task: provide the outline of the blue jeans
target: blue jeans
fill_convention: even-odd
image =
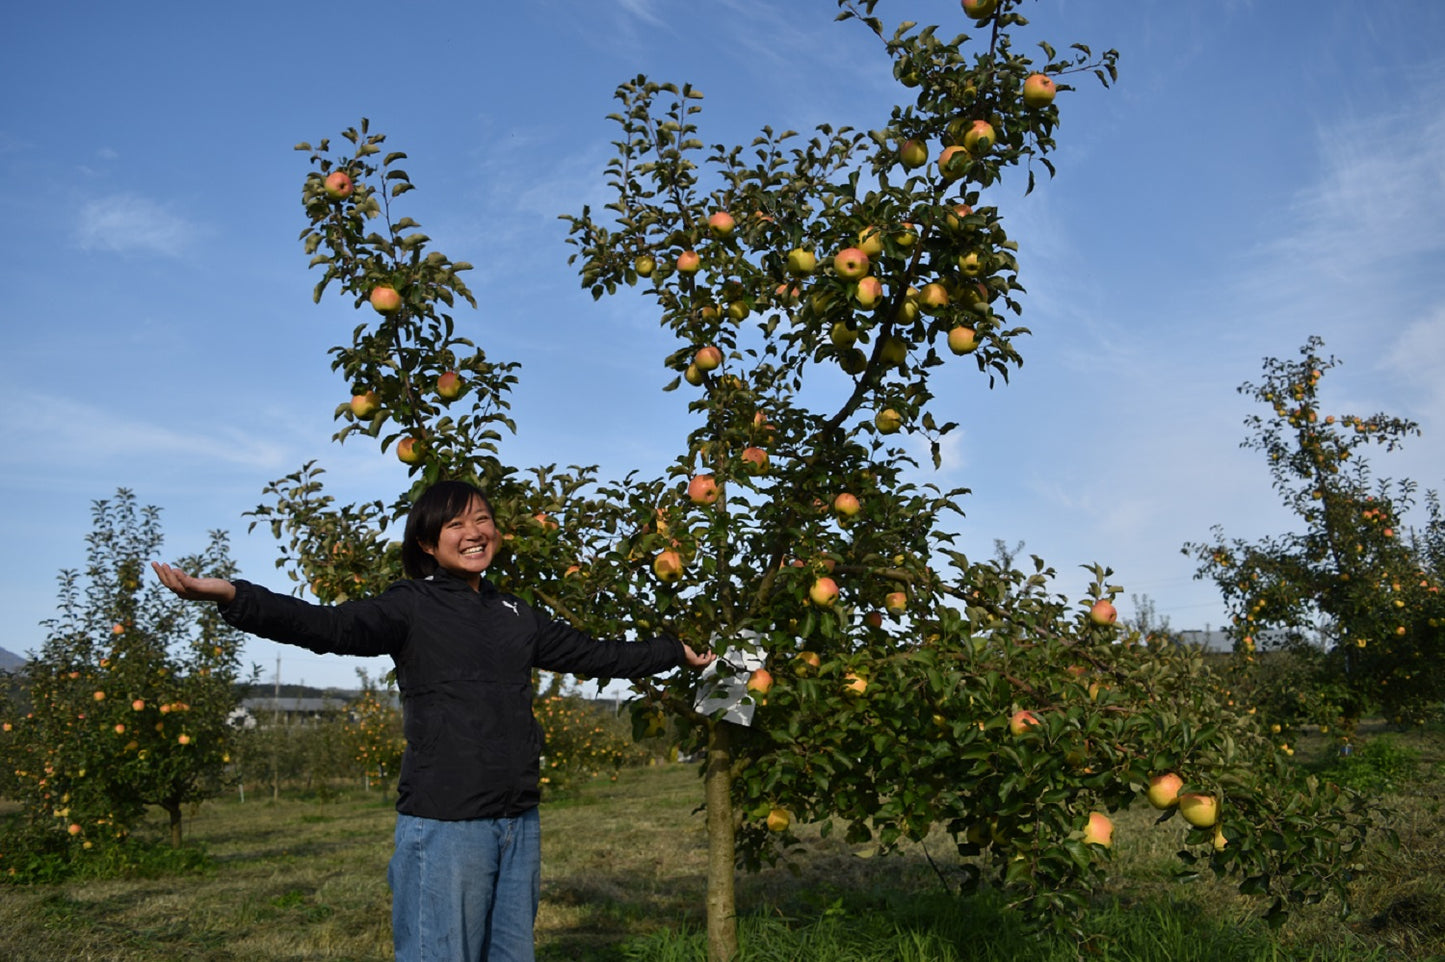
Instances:
[[[534,956],[533,930],[540,897],[540,820],[536,809],[512,818],[445,821],[398,814],[394,849],[387,874],[393,901],[393,938],[396,962],[532,962]]]

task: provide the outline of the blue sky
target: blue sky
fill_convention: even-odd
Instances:
[[[83,566],[91,503],[123,486],[163,509],[168,558],[201,548],[209,529],[227,529],[245,576],[284,589],[270,536],[244,530],[264,485],[317,458],[341,498],[389,497],[404,485],[403,467],[365,443],[331,444],[332,410],[348,393],[325,354],[358,320],[339,298],[311,304],[312,274],[298,242],[306,161],[291,145],[337,135],[364,115],[410,158],[407,209],[446,254],[477,265],[468,278],[481,307],[458,313],[459,326],[491,354],[523,364],[506,455],[516,465],[599,463],[605,477],[661,473],[687,431],[681,395],[661,393],[668,340],[646,301],[625,295],[595,304],[578,286],[557,215],[604,202],[613,87],[639,74],[699,86],[706,143],[744,143],[763,125],[807,131],[820,122],[880,127],[900,93],[877,41],[857,24],[835,24],[832,0],[550,0],[341,5],[57,2],[12,10],[0,54],[0,215],[0,377],[5,385],[0,423],[0,646],[20,654],[40,644],[61,568]],[[1179,548],[1222,523],[1229,534],[1255,538],[1287,526],[1257,455],[1238,449],[1249,405],[1234,391],[1268,356],[1291,356],[1312,333],[1345,362],[1322,385],[1330,411],[1388,412],[1420,421],[1425,434],[1396,456],[1374,455],[1377,472],[1440,488],[1445,477],[1445,116],[1445,4],[1400,0],[1364,4],[1305,0],[1037,2],[1023,5],[1033,23],[1017,44],[1081,42],[1121,51],[1119,85],[1109,92],[1088,81],[1060,98],[1059,175],[1025,198],[1019,177],[992,194],[1021,250],[1026,363],[1010,385],[989,391],[981,378],[962,378],[943,395],[956,431],[934,483],[972,488],[959,529],[964,550],[987,557],[998,538],[1042,556],[1061,571],[1060,590],[1079,595],[1084,562],[1109,563],[1127,594],[1147,594],[1176,629],[1220,625],[1224,610]],[[351,685],[356,663],[253,641],[246,656],[287,681]],[[966,30],[953,0],[881,0],[879,14]]]

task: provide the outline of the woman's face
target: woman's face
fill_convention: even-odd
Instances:
[[[434,545],[421,544],[422,549],[434,558],[440,567],[464,579],[474,588],[479,587],[481,574],[490,565],[495,551],[497,532],[489,510],[481,499],[473,498],[464,510],[444,524]]]

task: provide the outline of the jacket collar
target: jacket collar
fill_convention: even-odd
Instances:
[[[449,590],[471,591],[471,587],[464,579],[445,569],[438,568],[436,572],[422,579],[439,587]],[[486,597],[497,594],[499,590],[484,575],[480,581],[477,594]]]

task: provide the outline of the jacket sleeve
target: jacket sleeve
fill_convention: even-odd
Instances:
[[[662,672],[682,664],[684,656],[682,642],[666,635],[638,642],[600,641],[585,633],[558,622],[539,619],[541,623],[534,659],[536,668],[603,678],[637,678]]]
[[[230,603],[220,606],[221,615],[230,625],[253,635],[323,653],[369,656],[396,654],[407,638],[413,592],[406,590],[406,582],[398,582],[378,597],[345,602],[334,606],[312,604],[301,599],[277,593],[243,580],[235,580],[236,596]]]

